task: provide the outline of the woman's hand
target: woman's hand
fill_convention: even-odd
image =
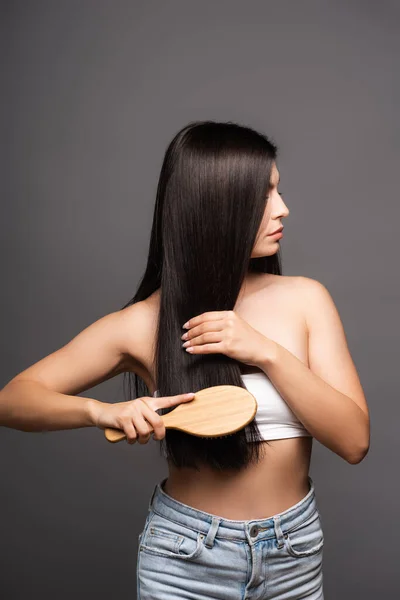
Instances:
[[[273,355],[275,348],[275,343],[252,327],[232,310],[207,312],[192,318],[182,326],[189,330],[181,336],[181,340],[186,340],[184,346],[189,353],[198,354],[222,353],[243,363],[254,366],[261,366],[269,355]]]
[[[106,403],[95,400],[91,412],[93,425],[102,429],[109,428],[113,428],[123,430],[127,437],[127,442],[132,444],[137,441],[141,444],[146,444],[149,440],[154,429],[153,439],[160,440],[164,438],[166,433],[164,423],[161,416],[155,411],[160,408],[168,408],[186,402],[193,400],[195,394],[181,394],[172,396],[156,397],[156,398],[144,396],[130,401],[115,403]]]

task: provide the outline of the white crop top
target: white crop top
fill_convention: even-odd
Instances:
[[[255,417],[262,439],[267,440],[289,438],[305,436],[312,437],[295,415],[279,393],[268,377],[264,372],[257,372],[253,373],[241,374],[242,380],[248,390],[256,399],[258,407]],[[153,396],[157,396],[158,392],[157,389]],[[250,442],[248,434],[246,439]]]
[[[258,406],[255,417],[262,439],[267,440],[289,438],[305,436],[312,436],[298,419],[267,376],[264,372],[256,372],[241,375],[243,382],[248,390],[256,399]]]

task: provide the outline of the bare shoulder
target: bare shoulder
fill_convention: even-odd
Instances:
[[[298,275],[280,275],[264,273],[260,275],[261,287],[266,290],[268,289],[287,292],[298,292],[295,297],[297,303],[302,296],[310,300],[310,295],[328,293],[327,288],[322,283],[315,279],[306,276]]]
[[[260,275],[260,286],[263,291],[272,295],[274,295],[282,301],[286,299],[296,305],[299,303],[299,296],[303,291],[305,277],[299,276],[278,275],[276,274],[264,273]]]
[[[300,280],[304,278],[301,276],[282,275],[267,273],[260,273],[261,280],[264,287],[289,288],[301,284]]]
[[[326,288],[323,283],[313,278],[305,276],[298,275],[290,278],[296,281],[296,285],[301,286],[304,291],[308,290],[312,291],[321,290],[324,288]]]
[[[308,326],[311,324],[311,320],[314,316],[314,320],[319,317],[327,316],[327,312],[337,312],[337,310],[332,296],[326,286],[321,282],[312,278],[304,276],[297,276],[292,279],[294,279],[294,284],[298,292],[298,299],[300,299],[304,312],[305,319]]]
[[[294,275],[272,275],[269,286],[271,291],[270,298],[275,301],[274,308],[277,313],[284,314],[287,319],[293,318],[291,322],[295,330],[297,325],[297,331],[306,339],[307,333],[306,318],[307,278],[302,276]],[[268,293],[268,284],[266,289]]]
[[[273,275],[276,285],[280,285],[282,287],[291,291],[299,288],[303,284],[303,280],[306,279],[305,277],[296,275]]]
[[[262,286],[263,291],[268,295],[268,301],[274,302],[273,303],[276,314],[280,313],[284,314],[286,318],[293,317],[292,326],[297,322],[307,339],[312,323],[316,326],[319,317],[321,319],[327,316],[327,312],[334,312],[336,309],[332,298],[328,290],[322,283],[315,279],[306,276],[298,275],[289,276],[265,274],[267,275]]]

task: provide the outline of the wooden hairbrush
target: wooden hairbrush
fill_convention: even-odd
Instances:
[[[246,426],[255,416],[257,409],[257,400],[247,389],[233,385],[221,385],[205,388],[195,393],[193,400],[178,405],[170,412],[161,416],[166,429],[176,429],[196,436],[208,438],[222,437],[232,434]],[[122,430],[106,427],[104,431],[106,439],[110,442],[118,442],[126,438],[126,433]]]

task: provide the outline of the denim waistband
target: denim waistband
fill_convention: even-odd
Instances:
[[[298,502],[284,511],[264,519],[236,520],[228,519],[200,510],[178,501],[167,494],[163,489],[166,478],[156,484],[149,503],[149,509],[163,517],[199,532],[206,536],[207,545],[212,544],[215,538],[247,541],[252,544],[264,539],[276,537],[279,545],[283,545],[283,536],[308,519],[317,509],[316,499],[313,479],[308,475],[310,488],[307,494]]]

